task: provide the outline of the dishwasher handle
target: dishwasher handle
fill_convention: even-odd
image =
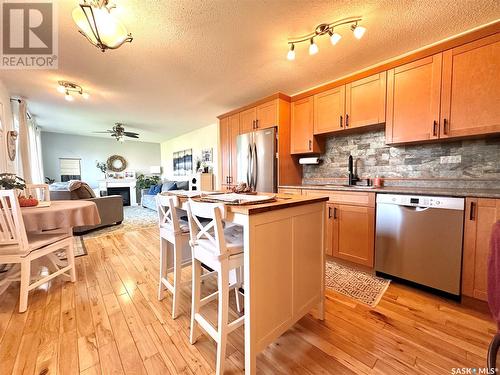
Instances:
[[[423,212],[429,209],[430,207],[413,206],[401,205],[399,206],[401,207],[408,211],[413,212]]]

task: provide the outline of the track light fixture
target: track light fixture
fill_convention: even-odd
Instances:
[[[90,98],[90,95],[86,92],[84,92],[82,87],[74,83],[67,81],[58,81],[58,84],[57,91],[65,95],[65,100],[70,102],[74,101],[75,94],[76,95],[80,95],[86,100]]]
[[[298,37],[289,39],[288,43],[289,49],[287,56],[287,60],[295,60],[295,44],[301,43],[309,41],[309,54],[314,55],[318,53],[319,49],[318,45],[315,42],[313,38],[328,34],[332,45],[336,45],[342,39],[342,35],[335,31],[335,28],[345,25],[350,25],[350,28],[353,34],[356,39],[361,39],[366,32],[366,28],[357,24],[363,19],[359,17],[344,19],[330,23],[318,25],[312,33]]]

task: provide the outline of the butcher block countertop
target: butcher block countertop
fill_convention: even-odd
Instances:
[[[304,184],[302,185],[287,185],[279,186],[279,188],[288,189],[303,189],[314,190],[337,191],[368,192],[382,193],[403,194],[434,195],[441,196],[464,197],[493,198],[500,198],[500,185],[498,189],[483,189],[477,188],[459,189],[451,187],[447,188],[406,187],[390,186],[378,188],[370,187],[371,188],[363,187],[336,185],[322,185]]]
[[[328,199],[328,197],[319,197],[301,196],[297,195],[292,196],[284,194],[276,194],[277,201],[260,204],[250,205],[231,206],[227,206],[228,210],[233,213],[237,213],[247,215],[249,215],[292,207],[306,205],[321,202],[326,202]]]

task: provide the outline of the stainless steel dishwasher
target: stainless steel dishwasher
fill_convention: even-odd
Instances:
[[[458,198],[410,195],[377,194],[376,219],[375,270],[393,276],[458,296],[460,292],[462,253],[464,210],[464,198]]]

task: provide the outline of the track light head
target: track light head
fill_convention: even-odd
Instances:
[[[311,38],[310,40],[309,53],[310,55],[314,55],[318,53],[319,49],[317,45],[314,41],[314,38]]]

